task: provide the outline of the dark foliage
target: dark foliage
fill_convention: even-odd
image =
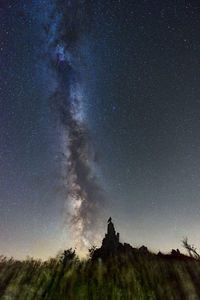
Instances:
[[[0,260],[0,299],[42,299],[54,300],[83,299],[161,299],[200,299],[200,289],[199,285],[200,271],[200,265],[199,261],[191,258],[184,260],[169,255],[169,256],[139,253],[130,255],[114,256],[104,262],[100,259],[96,261],[87,260],[83,261],[78,260],[74,250],[70,249],[63,252],[61,257],[53,259],[43,262],[31,259],[24,261],[9,260],[3,257]]]

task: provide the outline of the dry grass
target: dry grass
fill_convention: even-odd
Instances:
[[[86,261],[79,261],[76,259],[69,259],[63,263],[58,259],[51,259],[45,262],[38,261],[31,259],[24,261],[7,260],[6,258],[1,257],[0,262],[0,299],[24,299],[28,300],[33,299],[44,299],[48,300],[55,299],[61,300],[80,299],[97,299],[101,300],[112,299],[172,299],[189,300],[200,299],[200,263],[197,261],[180,261],[169,259],[160,258],[155,256],[136,256],[134,257],[123,257],[110,260],[106,264],[101,261],[93,263],[90,260]]]

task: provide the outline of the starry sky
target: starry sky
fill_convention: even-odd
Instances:
[[[200,6],[198,1],[159,0],[73,0],[30,0],[10,1],[0,0],[0,231],[0,253],[19,258],[30,256],[44,259],[57,254],[59,250],[73,246],[81,253],[93,244],[99,244],[105,231],[107,218],[111,215],[122,242],[128,242],[135,246],[145,245],[153,251],[168,251],[172,248],[181,248],[181,241],[185,236],[198,247],[200,243],[199,231],[200,225],[200,141],[199,137],[200,127]]]

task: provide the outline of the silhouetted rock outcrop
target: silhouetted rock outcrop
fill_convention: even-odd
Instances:
[[[120,245],[119,240],[119,233],[116,234],[114,226],[112,222],[111,216],[108,221],[107,232],[107,234],[105,234],[105,237],[102,242],[102,248],[105,250],[111,250],[112,248],[112,252],[116,252]]]
[[[104,238],[103,238],[101,247],[93,251],[92,260],[97,260],[95,259],[101,258],[102,260],[106,260],[106,259],[111,257],[123,255],[131,257],[132,256],[137,257],[135,256],[140,256],[157,257],[168,259],[185,260],[193,260],[193,258],[192,258],[181,253],[180,253],[179,249],[174,250],[173,248],[170,254],[164,254],[160,252],[156,255],[149,252],[148,248],[144,245],[139,248],[135,248],[130,245],[131,244],[126,243],[122,244],[119,239],[120,236],[119,233],[116,233],[113,222],[111,216],[108,220],[107,231]]]
[[[173,250],[175,249],[172,249],[170,257],[171,256],[173,258],[181,260],[189,260],[194,259],[190,257],[181,253],[179,249]]]
[[[147,247],[143,245],[144,246],[141,246],[138,250],[139,252],[144,254],[148,254],[149,252]]]
[[[120,250],[120,249],[123,245],[119,242],[119,233],[116,234],[115,230],[114,225],[112,222],[111,216],[108,220],[107,232],[105,235],[105,236],[102,241],[102,246],[94,251],[92,258],[94,260],[98,258],[102,258],[103,259],[107,257],[116,255]]]
[[[179,249],[172,249],[171,253],[169,254],[164,254],[160,252],[156,255],[161,258],[172,259],[180,260],[184,261],[193,260],[193,258],[188,256],[181,253]]]
[[[149,254],[147,247],[143,246],[138,249],[137,248],[133,248],[130,244],[126,243],[122,244],[119,240],[119,233],[116,233],[113,222],[111,216],[108,220],[107,233],[106,233],[104,238],[102,241],[102,246],[94,251],[92,258],[92,260],[95,260],[99,258],[104,259],[115,256],[119,255],[128,254]]]

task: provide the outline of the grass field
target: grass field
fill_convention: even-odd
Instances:
[[[193,260],[189,261],[180,261],[173,259],[160,258],[152,255],[148,256],[136,255],[138,256],[114,258],[104,263],[101,261],[92,262],[91,260],[79,261],[76,257],[65,261],[60,261],[60,259],[51,259],[45,262],[29,259],[25,261],[16,261],[12,259],[8,260],[2,256],[0,260],[0,299],[44,299],[48,300],[55,299],[62,300],[67,299],[117,299],[178,299],[182,300],[187,299],[200,299],[200,262]]]

